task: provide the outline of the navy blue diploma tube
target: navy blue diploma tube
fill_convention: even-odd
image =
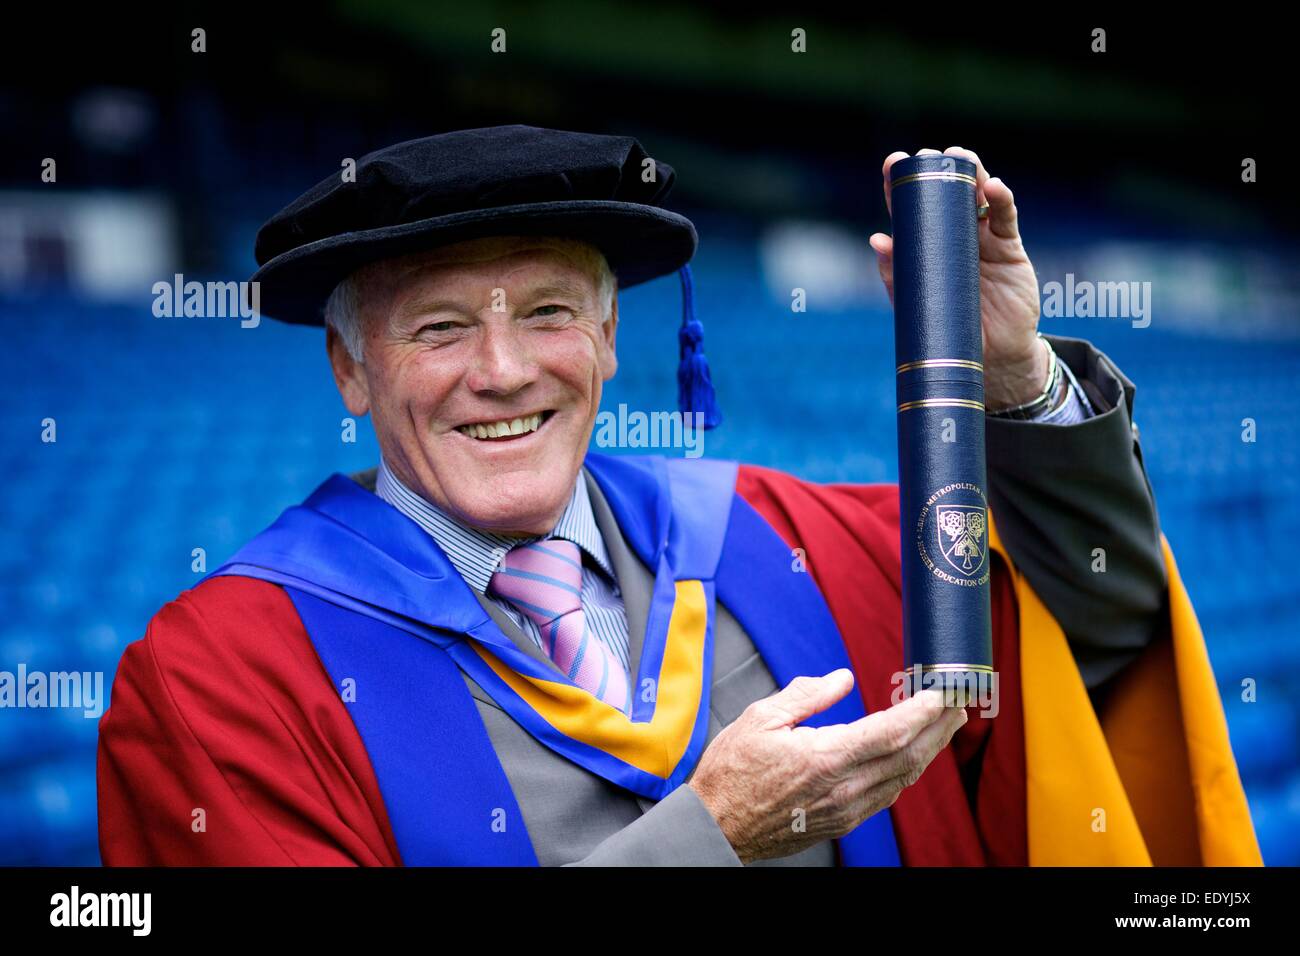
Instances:
[[[927,686],[945,689],[950,704],[984,699],[993,689],[989,572],[990,564],[985,449],[976,169],[972,161],[929,153],[896,161],[890,170],[892,216],[903,621],[905,684],[911,694]]]

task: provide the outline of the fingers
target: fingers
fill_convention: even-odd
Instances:
[[[902,750],[868,761],[862,768],[868,779],[883,780],[902,778],[904,786],[909,786],[915,782],[938,753],[945,748],[957,730],[967,722],[968,714],[964,708],[951,707],[945,708],[939,719],[928,725]]]
[[[891,237],[883,233],[875,233],[870,237],[869,242],[876,255],[879,274],[886,289],[892,305],[894,295],[893,282],[893,241]]]
[[[981,205],[986,201],[985,192],[985,185],[990,176],[975,151],[958,146],[953,146],[946,149],[943,155],[960,157],[970,161],[976,166],[976,189],[977,205]]]
[[[999,179],[990,175],[975,151],[959,146],[950,146],[941,154],[965,158],[976,166],[976,189],[977,205],[988,203],[990,208],[987,220],[992,234],[1001,238],[1018,238],[1017,214],[1011,190]],[[893,163],[908,156],[907,152],[897,151],[886,157],[882,170],[887,209],[892,217],[892,202],[889,171]],[[939,154],[938,149],[924,148],[917,151],[917,155]]]
[[[897,160],[908,158],[909,153],[897,151],[888,155],[882,167],[883,185],[887,209],[892,218],[892,206],[890,176],[890,168]],[[930,148],[925,148],[918,151],[917,155],[932,154],[937,154],[938,150]]]
[[[840,668],[822,677],[801,676],[794,679],[783,689],[751,706],[765,727],[793,726],[825,710],[844,697],[854,685],[853,673],[848,668]]]
[[[883,233],[876,233],[871,236],[869,242],[876,253],[878,270],[892,305],[894,297],[893,284],[893,242],[891,237]],[[897,151],[887,156],[882,167],[883,188],[887,209],[892,218],[892,206],[890,176],[890,168],[894,162],[908,157],[908,153]]]
[[[945,712],[941,690],[929,688],[885,710],[870,714],[851,723],[818,729],[817,745],[840,755],[846,766],[858,765],[903,749],[927,727],[939,720]]]
[[[924,728],[912,742],[900,752],[876,760],[854,774],[850,783],[841,789],[838,801],[839,823],[843,832],[847,832],[878,811],[893,805],[903,790],[917,782],[934,759],[948,744],[957,730],[966,723],[968,716],[963,708],[946,708],[942,717]]]
[[[826,796],[823,805],[816,808],[824,812],[826,823],[837,836],[849,832],[870,816],[894,803],[902,791],[919,780],[925,770],[950,741],[956,730],[966,722],[966,712],[959,708],[946,708],[942,717],[927,726],[903,749],[859,768],[852,768]]]
[[[901,151],[896,151],[887,156],[882,167],[883,183],[884,192],[887,209],[892,218],[891,190],[890,181],[890,168],[895,161],[907,158],[909,154]]]
[[[923,771],[935,754],[932,754],[913,775],[903,774],[893,776],[886,779],[877,779],[874,775],[864,774],[860,785],[861,789],[846,807],[850,814],[845,832],[849,832],[863,821],[881,810],[892,806],[904,790],[919,779]]]
[[[1018,216],[1012,191],[998,177],[992,177],[985,184],[985,195],[990,207],[988,218],[991,233],[1000,238],[1011,239],[1018,238]]]
[[[977,196],[977,206],[988,202],[989,210],[987,221],[992,234],[1001,238],[1018,238],[1017,215],[1011,190],[998,178],[990,176],[975,151],[956,146],[945,150],[945,155],[952,155],[967,159],[976,164]]]

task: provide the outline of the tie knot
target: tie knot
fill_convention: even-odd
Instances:
[[[517,546],[506,553],[499,568],[492,576],[489,586],[491,592],[515,603],[536,621],[548,621],[581,607],[582,566],[580,549],[575,543],[562,539],[553,538]]]

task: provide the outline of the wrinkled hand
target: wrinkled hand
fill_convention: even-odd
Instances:
[[[687,785],[696,791],[743,862],[791,855],[822,841],[843,836],[878,811],[892,805],[904,788],[914,783],[968,717],[963,708],[944,708],[940,691],[931,689],[851,723],[816,728],[795,725],[833,705],[854,687],[852,672],[841,668],[823,677],[798,677],[776,694],[755,702],[711,741]]]
[[[979,222],[981,320],[985,371],[985,398],[987,410],[993,411],[1030,401],[1040,393],[1046,382],[1048,366],[1047,350],[1036,338],[1040,310],[1037,277],[1019,235],[1017,212],[1010,188],[998,178],[991,178],[975,152],[954,145],[942,153],[970,160],[977,168],[977,204],[989,203],[988,217]],[[893,302],[893,239],[883,233],[874,233],[869,240],[877,256],[880,275]],[[893,163],[909,155],[898,150],[887,157],[882,168],[886,204],[892,215],[889,172]],[[919,149],[918,154],[938,154],[938,149]]]

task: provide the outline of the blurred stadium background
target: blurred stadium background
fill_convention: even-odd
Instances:
[[[1296,547],[1300,539],[1300,279],[1296,269],[1295,195],[1269,124],[1266,36],[1196,35],[1191,27],[1110,25],[1107,54],[1088,52],[1093,17],[1047,24],[847,22],[831,4],[717,3],[706,10],[683,2],[480,4],[456,11],[406,0],[344,0],[301,18],[261,7],[172,10],[94,25],[78,19],[6,37],[23,51],[0,65],[0,313],[3,323],[0,465],[10,488],[0,501],[0,669],[104,671],[107,690],[120,654],[162,604],[196,582],[191,550],[205,548],[209,569],[332,472],[367,468],[377,457],[368,424],[346,445],[319,331],[221,319],[155,319],[150,286],[181,271],[188,279],[246,280],[256,225],[307,186],[375,147],[442,130],[513,122],[634,135],[679,171],[671,205],[695,219],[703,242],[695,264],[697,306],[727,423],[707,439],[706,453],[779,467],[819,481],[895,481],[891,316],[866,237],[888,227],[878,169],[891,150],[971,146],[1016,192],[1025,239],[1042,283],[1075,279],[1153,282],[1152,325],[1139,330],[1123,319],[1043,319],[1043,330],[1092,339],[1138,384],[1135,414],[1164,526],[1204,627],[1266,863],[1300,864],[1300,623]],[[74,710],[0,710],[0,864],[96,864],[95,722]],[[672,409],[679,291],[670,277],[621,296],[620,372],[605,396],[605,408]],[[1262,183],[1241,183],[1242,158],[1259,158]],[[808,30],[808,54],[790,53],[790,29]],[[790,313],[791,287],[808,289],[808,312]],[[494,27],[507,29],[507,54],[488,51]],[[57,159],[57,183],[40,181],[43,158]],[[57,420],[57,443],[41,443],[44,418]],[[206,29],[206,53],[191,52],[192,28]],[[1241,701],[1246,678],[1257,682],[1257,701]],[[1256,421],[1257,441],[1242,442],[1245,418]]]

